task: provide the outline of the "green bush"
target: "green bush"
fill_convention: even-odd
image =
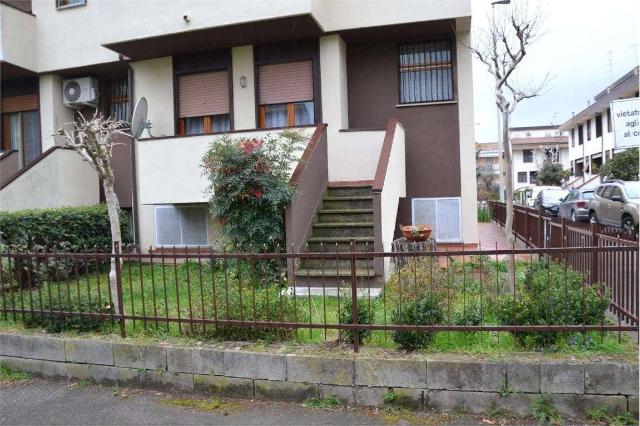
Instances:
[[[71,250],[81,250],[85,247],[91,249],[95,247],[102,249],[111,247],[111,233],[106,204],[99,204],[92,206],[28,210],[0,213],[0,242],[9,248],[24,251],[37,251],[45,249],[50,251]],[[128,218],[125,213],[121,212],[120,219],[123,236],[127,234],[128,224]]]
[[[408,303],[422,299],[425,295],[433,293],[442,296],[443,303],[446,303],[445,295],[447,294],[448,286],[453,284],[452,276],[448,277],[446,271],[438,265],[437,259],[430,257],[414,257],[405,262],[401,267],[397,268],[385,284],[384,292],[385,302],[392,307],[398,308]]]
[[[525,274],[524,284],[519,282],[515,301],[513,295],[505,295],[500,298],[497,315],[500,323],[507,325],[594,325],[601,324],[605,319],[605,312],[609,305],[609,296],[607,290],[598,284],[583,284],[586,278],[576,271],[561,264],[553,262],[538,262],[531,265]],[[526,346],[546,346],[556,343],[559,333],[547,332],[515,333],[516,341]]]
[[[417,325],[434,325],[443,323],[444,319],[444,312],[442,306],[443,299],[435,293],[427,293],[423,298],[416,303],[410,303],[398,310],[394,312],[393,318],[394,324]],[[393,339],[402,349],[412,350],[425,348],[432,342],[435,332],[411,331],[394,331]]]
[[[0,212],[0,245],[7,249],[23,252],[51,252],[92,250],[111,251],[111,235],[109,219],[105,203],[91,206],[28,210],[13,212]],[[55,278],[68,279],[74,272],[76,265],[80,271],[97,269],[96,261],[89,256],[85,265],[84,259],[64,257],[52,257],[45,259],[41,257],[26,255],[15,259],[10,267],[20,287],[33,287],[46,280]],[[127,215],[121,211],[120,218],[123,236],[126,236],[129,223]]]
[[[373,324],[377,306],[375,300],[368,301],[367,299],[360,298],[357,303],[358,317],[357,324]],[[352,306],[351,297],[351,291],[347,292],[343,292],[342,298],[344,302],[341,309],[340,316],[340,324],[353,324]],[[358,340],[360,344],[371,335],[371,329],[358,330]],[[354,344],[355,339],[355,334],[354,330],[348,329],[343,332],[347,342]]]
[[[40,302],[39,298],[34,295],[31,304],[33,312],[26,315],[24,319],[25,326],[31,328],[40,328],[49,333],[58,333],[64,331],[79,331],[83,332],[96,331],[100,330],[102,326],[99,316],[101,312],[103,316],[103,322],[111,322],[109,315],[111,312],[111,306],[107,303],[101,306],[95,298],[90,301],[87,297],[82,296],[77,300],[73,300],[69,303],[68,299],[57,300],[55,297],[50,303],[47,299]],[[49,313],[39,314],[41,309],[47,311],[76,312],[93,313],[95,316],[75,316],[67,314],[57,314]]]
[[[295,187],[290,184],[290,164],[298,159],[305,136],[296,131],[284,131],[277,135],[267,135],[263,139],[233,138],[227,135],[216,138],[202,158],[202,166],[208,177],[209,183],[211,214],[221,222],[221,234],[234,250],[271,252],[285,245],[284,210],[286,204],[292,200],[295,193]]]
[[[622,152],[614,154],[613,158],[609,160],[601,166],[600,173],[601,176],[611,179],[620,179],[626,181],[637,181],[639,177],[640,160],[639,159],[639,148],[629,148]]]
[[[483,314],[481,308],[476,304],[474,303],[454,313],[453,319],[453,323],[456,325],[477,326],[481,324],[483,319]]]

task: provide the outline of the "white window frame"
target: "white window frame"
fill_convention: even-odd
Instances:
[[[56,0],[56,10],[62,10],[85,6],[87,5],[87,0],[82,0],[78,2],[65,5],[59,5],[59,1],[57,0]]]
[[[209,221],[207,216],[205,223],[205,227],[207,238],[207,243],[203,245],[199,244],[160,244],[158,240],[158,223],[157,214],[159,209],[163,209],[172,208],[176,209],[191,208],[204,208],[206,211],[207,205],[186,205],[172,204],[170,205],[162,205],[154,206],[154,241],[156,247],[175,247],[208,247],[210,246],[208,237],[209,233]],[[180,224],[180,239],[182,242],[182,221]],[[180,214],[180,220],[183,218]]]
[[[438,200],[458,200],[458,212],[459,216],[458,229],[459,239],[438,239],[436,234],[434,238],[436,242],[449,243],[459,243],[463,241],[462,232],[462,223],[463,219],[461,209],[461,197],[430,197],[426,198],[412,198],[412,224],[416,225],[415,212],[415,205],[416,201],[425,201],[436,200],[436,211],[435,215],[437,221],[438,215]]]

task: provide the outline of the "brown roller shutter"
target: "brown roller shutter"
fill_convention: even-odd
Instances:
[[[2,99],[2,113],[9,113],[16,112],[38,110],[38,98],[37,94],[30,94],[32,95],[27,95],[4,97]]]
[[[262,105],[286,103],[313,100],[313,84],[312,61],[305,61],[285,63],[281,64],[263,65],[259,67],[259,103]]]
[[[178,84],[179,98],[179,117],[182,118],[224,114],[229,113],[229,100],[228,71],[218,71],[216,72],[204,73],[180,76]]]

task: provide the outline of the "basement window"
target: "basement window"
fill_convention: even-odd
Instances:
[[[206,205],[169,205],[155,207],[155,222],[156,246],[206,246],[208,241],[207,234],[207,209]]]
[[[412,199],[412,222],[414,225],[419,224],[426,224],[432,226],[433,230],[433,236],[437,242],[458,242],[462,241],[461,230],[461,201],[460,197],[448,197],[444,198],[416,198]]]

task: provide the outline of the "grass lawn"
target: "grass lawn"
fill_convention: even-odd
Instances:
[[[250,266],[216,264],[213,268],[207,261],[178,264],[144,264],[136,262],[125,263],[122,268],[123,300],[126,315],[158,316],[158,320],[126,320],[127,336],[134,337],[148,336],[160,339],[183,336],[193,337],[199,340],[221,340],[213,324],[182,323],[162,321],[167,317],[175,319],[204,318],[285,321],[316,324],[338,324],[340,313],[350,301],[350,295],[332,296],[315,296],[287,294],[274,288],[269,291],[262,289]],[[504,294],[504,265],[489,262],[485,272],[495,270],[495,274],[477,277],[477,259],[448,272],[439,272],[447,281],[447,304],[443,311],[445,324],[454,324],[462,314],[482,306],[481,324],[498,324],[495,311],[497,297]],[[109,306],[108,276],[106,272],[94,272],[65,280],[50,280],[31,291],[5,290],[0,301],[6,307],[34,307],[35,317],[39,316],[39,306],[49,307],[76,306],[79,300],[92,301],[95,309]],[[524,351],[510,332],[437,332],[426,352],[453,352],[486,353],[519,352]],[[590,332],[582,334],[566,334],[546,351],[574,354],[584,353],[621,354],[635,352],[635,346],[624,335],[619,339],[617,333]],[[273,332],[256,336],[253,329],[236,329],[232,338],[263,341],[284,340],[306,344],[340,339],[340,333],[334,329],[302,328],[294,332],[286,333]],[[383,293],[380,297],[359,299],[361,310],[367,310],[374,324],[392,324],[399,301],[387,300],[387,294]],[[392,349],[397,348],[392,331],[373,331],[365,340],[364,345]],[[118,333],[118,325],[106,321],[99,328],[98,333]],[[0,326],[12,326],[14,322],[12,313],[7,315]],[[518,280],[522,279],[527,262],[518,263]],[[95,317],[109,318],[108,310],[98,314],[94,309]],[[413,281],[422,273],[431,275],[433,271],[415,271]],[[412,302],[410,291],[403,300],[399,304]],[[21,322],[21,315],[16,313],[16,322]]]

